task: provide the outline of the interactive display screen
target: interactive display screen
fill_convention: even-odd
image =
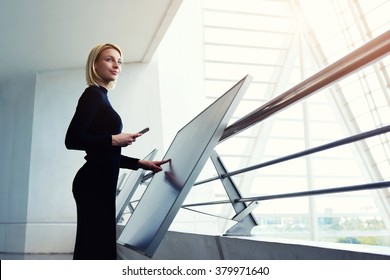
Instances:
[[[163,171],[155,174],[132,215],[128,221],[118,240],[118,244],[131,248],[147,256],[152,257],[175,217],[195,181],[211,153],[217,144],[250,82],[253,78],[248,75],[241,80],[180,130],[176,135],[163,159],[171,159],[170,163],[163,165]]]

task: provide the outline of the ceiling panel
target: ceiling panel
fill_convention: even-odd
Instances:
[[[0,63],[0,82],[12,76],[50,70],[65,69],[84,66],[89,50],[97,44],[110,42],[118,44],[123,50],[125,62],[147,62],[152,56],[180,5],[183,0],[115,0],[111,1],[95,0],[86,0],[82,1],[72,0],[63,1],[43,0],[0,0],[0,32],[1,40]]]

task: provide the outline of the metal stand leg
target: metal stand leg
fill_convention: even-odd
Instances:
[[[213,151],[210,157],[214,165],[228,196],[236,213],[236,214],[232,219],[238,222],[226,232],[225,235],[236,236],[250,235],[251,231],[253,227],[258,225],[256,220],[252,213],[253,209],[258,205],[258,202],[253,202],[247,206],[244,202],[236,202],[236,200],[242,198],[241,194],[234,183],[230,177],[224,177],[221,175],[228,173],[219,156],[216,151]]]

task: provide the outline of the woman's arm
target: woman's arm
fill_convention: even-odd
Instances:
[[[89,148],[107,148],[112,146],[112,136],[108,134],[106,135],[98,135],[87,133],[90,127],[103,103],[103,95],[98,88],[90,87],[84,92],[80,98],[74,115],[68,128],[65,139],[65,144],[68,149],[85,150]]]

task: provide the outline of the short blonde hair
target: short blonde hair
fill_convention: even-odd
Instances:
[[[122,51],[117,45],[108,43],[104,44],[98,45],[91,50],[88,57],[86,65],[86,79],[87,83],[89,86],[94,85],[99,86],[103,84],[103,82],[100,76],[96,73],[95,68],[95,63],[99,57],[99,56],[104,50],[109,49],[114,49],[118,51],[121,57],[122,57]],[[115,87],[117,81],[113,81],[108,84],[108,89],[111,89]]]

